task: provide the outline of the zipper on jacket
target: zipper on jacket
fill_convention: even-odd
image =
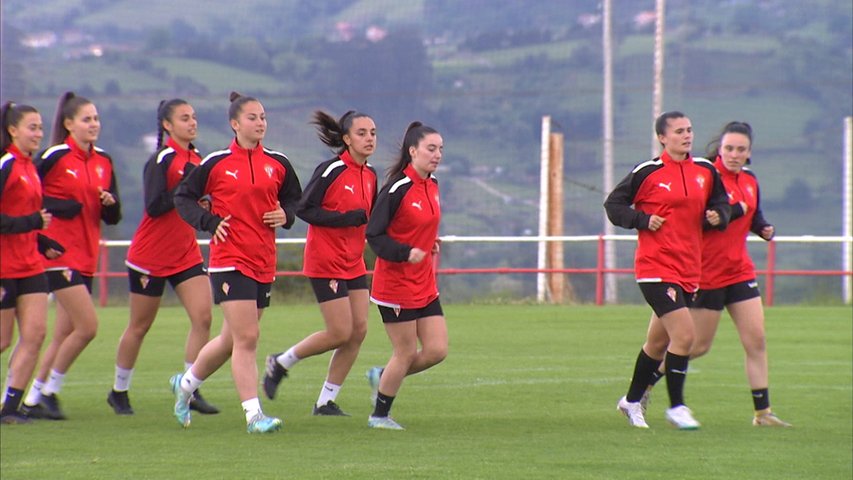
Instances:
[[[424,185],[425,195],[430,206],[432,215],[435,215],[435,209],[433,204],[432,199],[429,194],[428,184],[425,181],[423,185]],[[430,181],[428,177],[427,182]]]
[[[253,184],[255,183],[253,166],[251,150],[247,150],[247,155],[249,164],[250,172],[251,183]]]
[[[686,185],[686,180],[684,175],[682,162],[679,162],[679,166],[681,174],[682,182],[685,197],[686,196],[688,196],[688,193]]]

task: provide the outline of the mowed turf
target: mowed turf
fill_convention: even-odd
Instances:
[[[368,367],[386,362],[391,348],[375,310],[371,310],[368,340],[337,401],[352,418],[316,418],[310,412],[322,383],[329,355],[307,359],[294,368],[273,402],[262,398],[264,411],[285,419],[283,432],[249,436],[230,375],[230,364],[203,384],[203,394],[224,411],[216,416],[194,415],[191,427],[185,431],[174,419],[167,378],[182,368],[182,351],[188,324],[180,307],[163,308],[144,344],[130,393],[135,416],[116,417],[104,400],[112,385],[115,344],[126,323],[127,308],[100,308],[100,334],[72,367],[60,397],[69,420],[60,422],[41,421],[33,425],[1,426],[0,475],[4,480],[38,478],[73,479],[250,479],[254,478],[403,479],[848,479],[853,478],[853,375],[850,307],[776,307],[767,310],[772,405],[779,416],[795,425],[787,430],[751,427],[752,404],[743,368],[743,353],[732,324],[725,315],[712,353],[692,363],[685,398],[703,425],[699,432],[676,431],[662,417],[667,404],[664,383],[655,390],[647,418],[650,430],[632,429],[614,407],[626,390],[636,355],[643,341],[649,310],[641,306],[567,307],[524,305],[445,305],[451,337],[448,360],[428,372],[407,378],[393,408],[393,416],[408,429],[402,432],[368,430],[369,389],[363,375]],[[282,350],[321,326],[316,305],[276,305],[264,314],[258,361],[261,370],[265,354]],[[9,351],[1,357],[5,379]]]

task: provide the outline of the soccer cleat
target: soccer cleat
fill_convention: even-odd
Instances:
[[[183,391],[180,385],[182,377],[182,374],[175,374],[170,379],[171,390],[175,398],[175,402],[173,412],[177,420],[184,428],[188,428],[191,422],[191,414],[189,404],[192,395]]]
[[[341,410],[339,406],[333,401],[329,400],[326,404],[319,407],[315,405],[312,412],[314,416],[350,416],[350,415]]]
[[[271,401],[275,397],[278,386],[283,379],[288,377],[288,370],[279,364],[276,358],[279,354],[272,354],[267,356],[266,361],[266,366],[263,381],[263,388],[266,395]]]
[[[0,413],[0,424],[8,425],[15,424],[29,424],[33,422],[27,415],[19,411],[15,412],[7,413]]]
[[[47,395],[41,394],[40,405],[43,409],[45,414],[45,418],[52,420],[64,420],[67,418],[62,411],[60,407],[58,398],[55,394]]]
[[[39,404],[33,405],[22,404],[20,408],[20,412],[24,415],[31,419],[47,419],[47,413],[43,407]]]
[[[681,405],[667,409],[665,415],[667,420],[676,427],[681,430],[697,430],[701,426],[699,422],[693,418],[692,412],[686,405]]]
[[[196,390],[192,395],[189,405],[189,408],[203,414],[211,415],[212,414],[217,414],[220,412],[218,408],[208,403],[201,395],[200,391]]]
[[[262,413],[257,413],[247,425],[247,433],[269,433],[278,431],[282,428],[283,422],[279,418],[266,416]]]
[[[617,411],[619,411],[626,416],[630,425],[639,428],[649,428],[644,418],[643,408],[642,407],[641,402],[628,402],[624,396],[617,402]]]
[[[371,396],[370,398],[372,407],[375,407],[377,399],[381,375],[384,369],[381,367],[371,367],[366,373],[366,377],[371,388]]]
[[[752,422],[753,426],[783,427],[791,427],[792,425],[780,419],[774,414],[772,412],[766,411],[766,413],[757,413],[754,417]]]
[[[405,430],[405,428],[400,425],[390,417],[381,417],[369,416],[368,421],[368,428],[391,430]]]
[[[113,409],[117,415],[133,415],[134,413],[129,401],[128,391],[118,392],[112,389],[107,398],[107,402]]]

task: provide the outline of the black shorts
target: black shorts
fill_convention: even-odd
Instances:
[[[17,304],[17,298],[22,295],[38,293],[48,293],[48,287],[47,277],[43,272],[35,275],[27,277],[10,279],[0,279],[0,309],[6,309],[15,308]]]
[[[703,308],[717,311],[721,311],[728,305],[760,296],[760,292],[758,286],[758,282],[754,279],[737,283],[719,289],[701,290],[697,292],[696,299],[691,308]]]
[[[167,279],[174,290],[179,284],[191,278],[208,274],[201,263],[167,277],[159,277],[146,274],[132,268],[128,266],[128,273],[129,289],[131,293],[154,297],[161,297],[165,290],[165,286]]]
[[[49,270],[45,272],[48,281],[49,291],[54,292],[66,288],[78,285],[85,285],[90,295],[92,291],[93,277],[91,276],[82,275],[79,271],[67,268],[60,270]]]
[[[680,285],[666,282],[657,282],[655,283],[638,283],[641,291],[646,301],[652,308],[655,314],[659,317],[681,308],[691,308],[695,294],[690,292],[686,292]]]
[[[309,277],[310,282],[316,297],[318,303],[323,303],[328,301],[346,297],[351,290],[364,290],[368,289],[366,275],[347,280],[331,278],[317,278]]]
[[[210,280],[213,293],[213,297],[214,303],[218,305],[223,302],[238,300],[255,300],[258,309],[266,308],[270,305],[271,289],[272,283],[261,283],[236,271],[231,271],[210,273]]]
[[[422,308],[409,309],[378,304],[378,307],[383,323],[396,323],[412,321],[431,316],[443,316],[443,311],[439,299],[437,298]]]

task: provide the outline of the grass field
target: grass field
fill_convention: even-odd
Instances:
[[[751,426],[751,401],[743,370],[741,349],[731,323],[724,319],[713,352],[692,364],[685,397],[704,427],[696,433],[671,428],[662,417],[666,404],[663,387],[656,392],[647,417],[651,430],[632,429],[615,410],[615,402],[626,391],[633,363],[644,334],[648,310],[642,307],[563,307],[520,305],[446,305],[451,341],[450,355],[444,363],[406,381],[394,407],[393,416],[408,429],[402,433],[366,429],[369,390],[362,372],[389,357],[389,343],[372,309],[369,335],[351,377],[337,400],[352,418],[315,418],[309,413],[323,380],[328,355],[302,361],[283,384],[277,401],[262,401],[266,412],[284,418],[286,427],[277,435],[248,435],[228,370],[217,372],[202,388],[207,398],[224,410],[217,416],[195,416],[192,426],[184,431],[171,416],[172,399],[166,380],[182,366],[182,347],[187,325],[179,308],[165,308],[149,334],[134,376],[131,396],[136,415],[117,418],[104,401],[112,383],[115,344],[126,322],[127,308],[100,309],[100,334],[73,366],[61,395],[68,421],[1,427],[0,474],[4,480],[31,478],[84,479],[173,479],[258,478],[401,479],[850,479],[853,475],[853,392],[851,308],[847,307],[776,307],[767,310],[773,405],[779,416],[795,425],[789,429],[759,429]],[[269,310],[263,319],[259,366],[264,354],[280,350],[319,327],[319,313],[314,305],[281,305]],[[0,358],[5,376],[8,352]]]

